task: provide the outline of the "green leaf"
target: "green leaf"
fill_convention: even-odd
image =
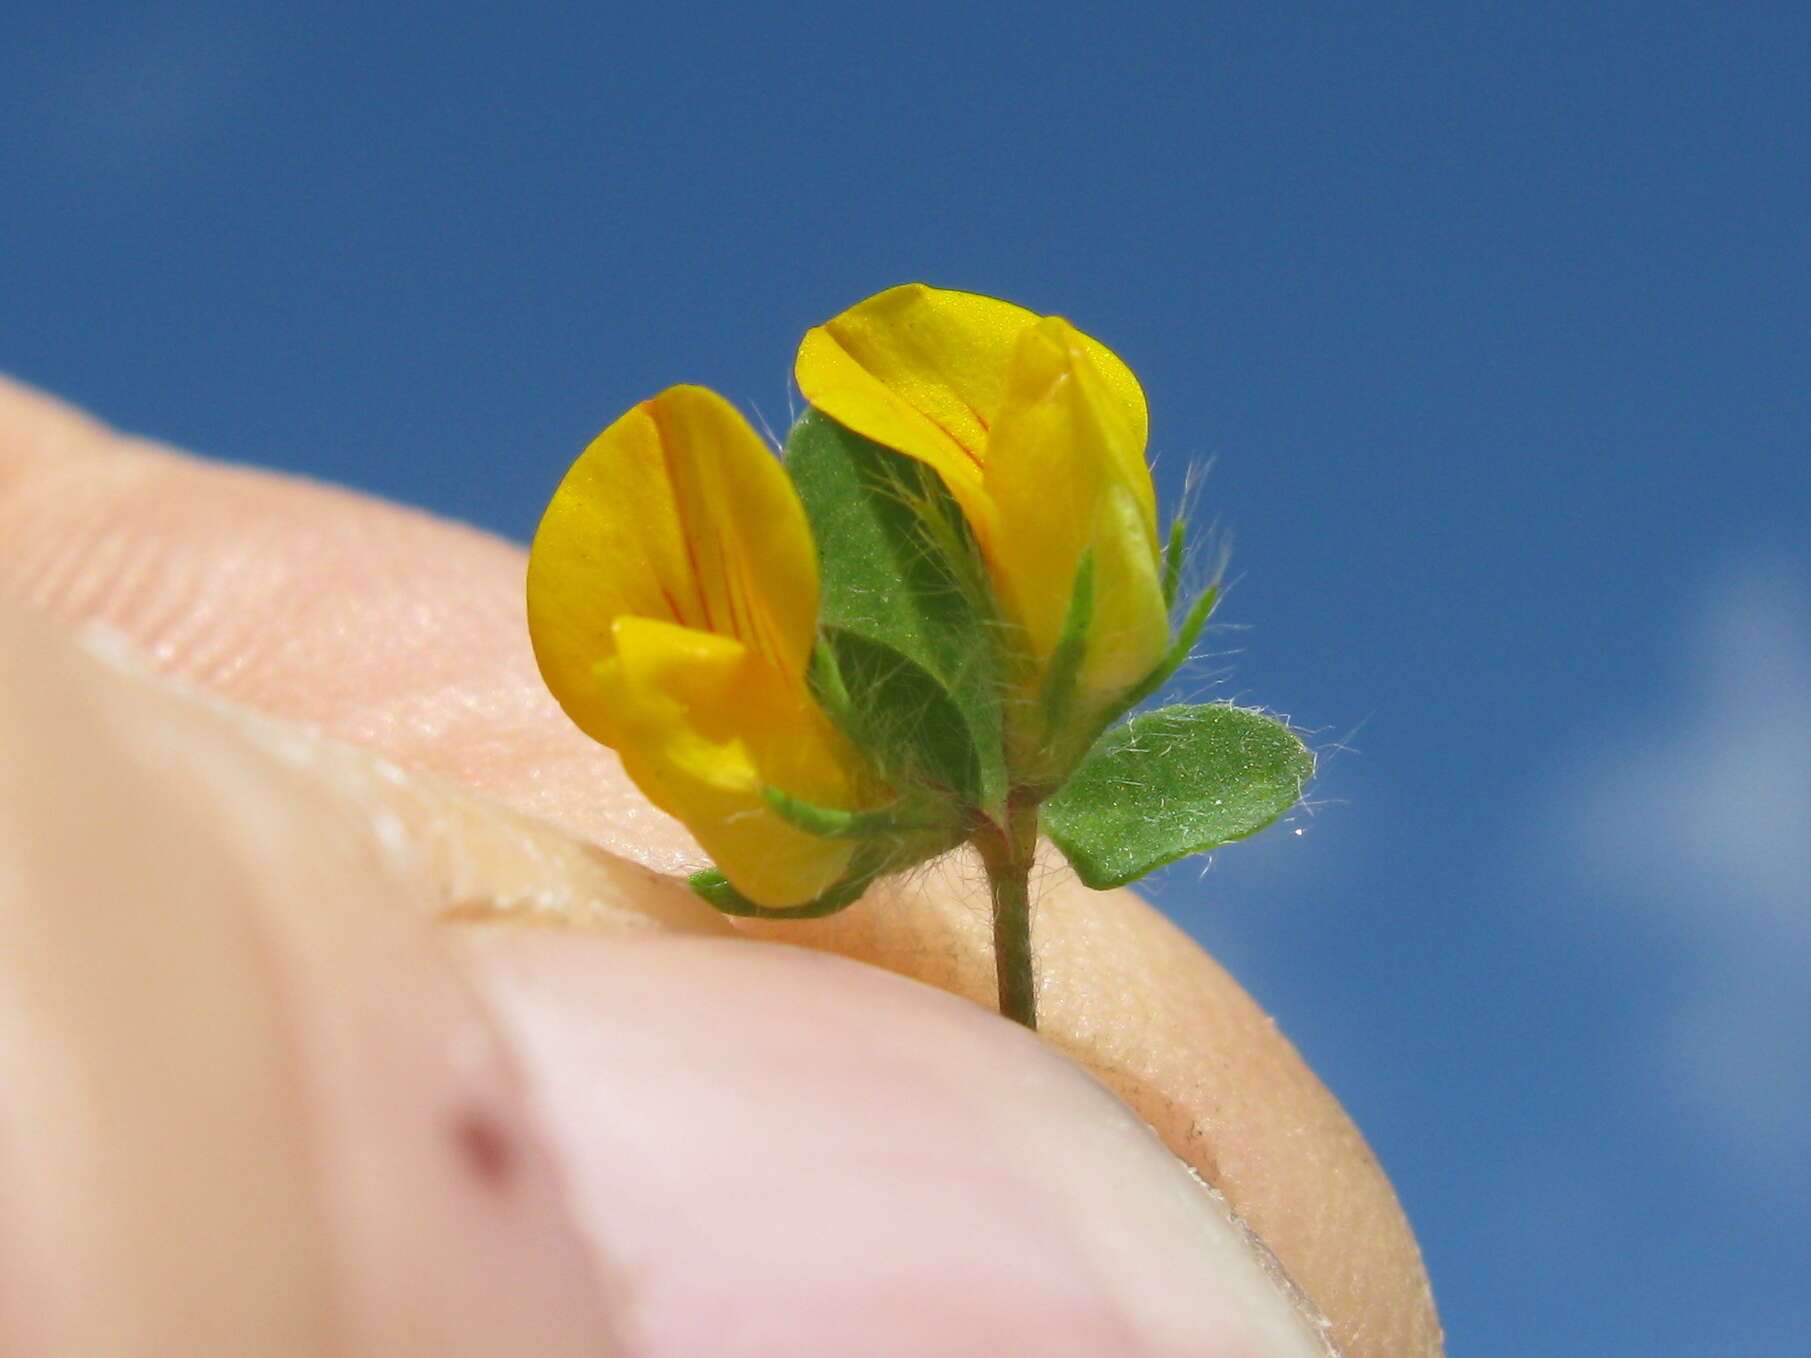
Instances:
[[[1273,822],[1296,802],[1315,765],[1311,754],[1285,725],[1261,713],[1220,704],[1173,706],[1142,714],[1106,733],[1066,784],[1044,804],[1044,828],[1088,886],[1099,889],[1127,884],[1172,861],[1247,836]]]
[[[996,620],[979,551],[955,501],[931,468],[852,433],[816,410],[807,410],[789,435],[786,459],[817,541],[822,579],[820,618],[839,670],[857,738],[890,773],[940,784],[969,804],[992,810],[1004,802],[1005,780]]]

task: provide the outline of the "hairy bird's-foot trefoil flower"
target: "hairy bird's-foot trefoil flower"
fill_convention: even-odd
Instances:
[[[1136,378],[1116,355],[1063,320],[975,294],[908,285],[883,292],[807,333],[797,357],[796,378],[808,402],[850,430],[931,466],[960,505],[978,540],[1017,654],[1012,667],[1027,700],[1013,705],[1011,731],[1020,765],[1044,765],[1065,714],[1086,722],[1147,679],[1169,652],[1171,636],[1153,482],[1144,456],[1149,416]],[[1074,635],[1077,574],[1086,571],[1091,598],[1086,628]],[[1055,721],[1026,720],[1040,698],[1060,698]],[[1054,677],[1069,689],[1060,695],[1047,692]],[[1052,666],[1066,663],[1072,672],[1052,676]],[[1058,751],[1078,759],[1084,750]]]
[[[814,836],[783,820],[763,792],[770,787],[818,806],[853,811],[879,795],[860,759],[820,709],[805,680],[817,630],[818,564],[802,508],[779,462],[731,405],[707,389],[679,385],[630,410],[590,444],[556,491],[532,546],[528,582],[529,624],[537,660],[553,694],[581,729],[618,752],[630,776],[657,806],[682,820],[740,892],[762,905],[789,907],[816,897],[843,877],[853,851],[852,841]]]
[[[579,727],[613,749],[648,798],[684,822],[716,866],[691,879],[702,896],[730,913],[803,918],[848,906],[872,880],[969,842],[988,869],[1001,1011],[1035,1027],[1029,879],[1039,833],[1049,835],[1090,887],[1120,885],[1178,858],[1255,832],[1293,806],[1314,763],[1298,738],[1270,716],[1221,704],[1175,705],[1119,719],[1159,688],[1188,654],[1217,597],[1209,586],[1172,623],[1185,540],[1181,521],[1160,537],[1142,388],[1118,356],[1065,321],[995,299],[912,284],[882,292],[806,333],[795,372],[810,407],[791,431],[782,465],[727,402],[702,388],[677,386],[627,412],[590,445],[557,489],[532,546],[528,581],[530,634],[547,685]]]

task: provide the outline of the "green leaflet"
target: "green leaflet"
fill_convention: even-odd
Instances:
[[[1089,887],[1100,889],[1127,884],[1172,861],[1248,835],[1268,825],[1295,804],[1314,767],[1313,757],[1286,725],[1260,713],[1220,704],[1171,706],[1139,715],[1105,733],[1066,785],[1044,804],[1044,828]]]
[[[1002,804],[1005,792],[998,652],[983,565],[961,512],[932,469],[846,430],[817,410],[807,410],[788,437],[786,462],[817,541],[821,570],[820,620],[843,694],[842,715],[852,734],[892,778],[944,788],[964,803],[991,810]]]

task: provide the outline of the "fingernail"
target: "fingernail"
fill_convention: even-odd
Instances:
[[[1231,1216],[1121,1103],[1037,1039],[966,1002],[855,962],[777,945],[700,939],[613,940],[486,927],[461,939],[560,1165],[574,1218],[620,1289],[630,1349],[650,1355],[845,1354],[1202,1355],[1320,1358],[1332,1351]]]

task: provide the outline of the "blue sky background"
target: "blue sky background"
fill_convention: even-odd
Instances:
[[[0,366],[124,425],[189,447],[356,484],[524,537],[568,458],[620,409],[676,380],[702,381],[783,425],[791,351],[803,329],[886,284],[920,278],[1060,311],[1119,350],[1147,384],[1165,493],[1195,460],[1213,461],[1200,504],[1232,549],[1234,587],[1194,691],[1270,706],[1314,733],[1326,756],[1311,815],[1166,878],[1158,896],[1267,1002],[1369,1133],[1420,1230],[1456,1355],[1803,1355],[1811,1324],[1811,556],[1811,7],[1626,4],[1007,6],[927,0],[919,5],[324,7],[166,3],[0,6]]]

